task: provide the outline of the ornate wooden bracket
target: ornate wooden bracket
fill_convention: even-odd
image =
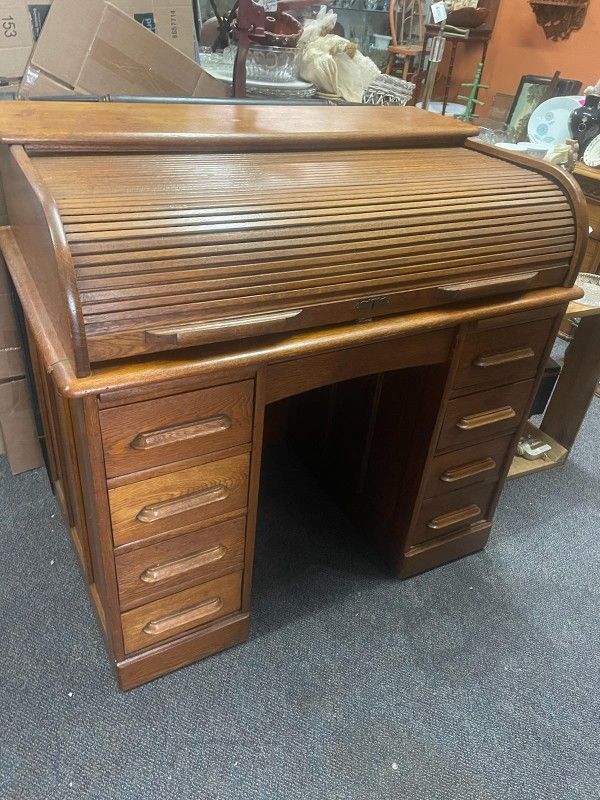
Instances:
[[[589,0],[530,0],[530,4],[535,14],[538,24],[542,27],[547,38],[556,41],[567,39],[573,31],[578,30],[583,26],[587,11]]]

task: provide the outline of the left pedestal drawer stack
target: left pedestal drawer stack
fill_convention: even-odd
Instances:
[[[124,648],[128,655],[171,639],[240,610],[254,404],[254,381],[250,380],[100,410],[99,416],[104,454]]]

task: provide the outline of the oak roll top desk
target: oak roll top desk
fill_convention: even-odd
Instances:
[[[0,123],[1,173],[10,225],[0,230],[0,245],[23,307],[53,486],[65,516],[122,688],[130,688],[244,640],[248,636],[256,516],[266,409],[286,403],[289,440],[326,479],[326,483],[372,535],[398,575],[407,577],[483,548],[514,449],[567,303],[582,293],[572,287],[586,241],[585,202],[573,179],[550,165],[469,141],[476,128],[412,108],[140,105],[5,102]]]

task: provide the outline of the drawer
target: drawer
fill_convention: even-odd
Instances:
[[[528,323],[480,331],[469,334],[464,342],[456,375],[454,381],[454,389],[517,380],[535,376],[551,331],[556,321],[554,317]]]
[[[448,402],[438,442],[438,450],[466,445],[508,432],[517,428],[529,407],[534,379],[504,386],[453,399]]]
[[[109,490],[109,500],[115,546],[144,539],[165,532],[196,524],[232,511],[244,509],[247,503],[249,464],[249,453],[236,456],[181,470],[161,476],[114,488]]]
[[[432,461],[428,470],[424,494],[425,498],[448,493],[475,484],[493,481],[497,479],[502,468],[507,452],[512,440],[512,434],[499,439],[480,443],[457,451],[453,451],[436,456]]]
[[[465,488],[458,491],[436,497],[423,503],[411,541],[412,545],[454,533],[466,529],[470,526],[485,519],[497,484],[493,483],[486,483]]]
[[[243,567],[246,517],[240,517],[194,532],[177,536],[168,540],[130,552],[117,555],[115,560],[121,608],[129,608],[202,582]]]
[[[123,613],[121,618],[125,652],[127,653],[149,647],[163,640],[174,637],[192,629],[239,610],[241,606],[241,586],[242,572],[235,572],[172,595]]]
[[[107,477],[113,477],[220,450],[251,441],[254,382],[250,381],[215,387],[104,410],[99,414],[104,449]]]

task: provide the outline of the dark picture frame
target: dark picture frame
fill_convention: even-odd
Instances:
[[[528,75],[522,75],[520,82],[506,120],[506,125],[515,130],[522,139],[526,138],[527,124],[532,113],[541,102],[552,97],[575,95],[579,93],[582,85],[580,81],[562,78],[555,80],[552,88],[553,78],[548,76]]]

